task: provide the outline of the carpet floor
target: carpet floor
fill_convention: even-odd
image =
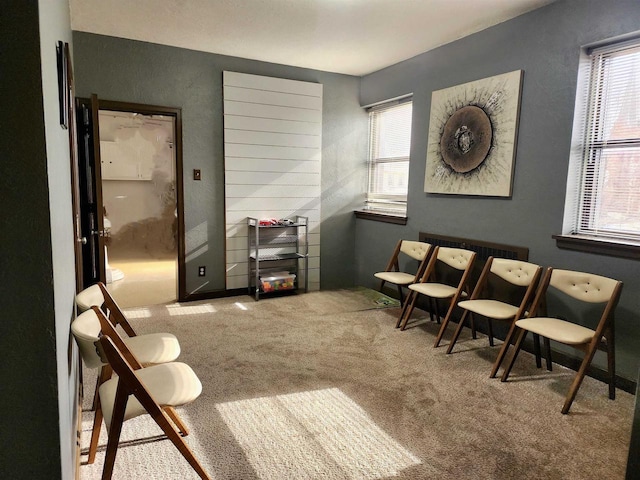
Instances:
[[[488,377],[500,344],[490,348],[484,334],[473,340],[465,330],[451,355],[445,355],[446,340],[440,348],[431,348],[439,325],[428,320],[425,312],[415,311],[412,327],[402,332],[394,328],[399,309],[395,301],[363,288],[350,290],[326,291],[264,299],[256,302],[247,296],[133,309],[126,311],[138,333],[165,331],[177,335],[183,349],[179,360],[191,365],[203,383],[203,394],[194,402],[177,410],[192,432],[185,440],[213,479],[502,479],[624,479],[635,397],[618,389],[616,401],[609,401],[605,383],[586,378],[568,416],[559,413],[574,372],[555,365],[553,372],[535,368],[534,358],[524,351],[518,358],[507,384]],[[189,479],[198,477],[148,415],[125,422],[115,465],[113,479]],[[89,409],[97,372],[85,370],[81,479],[100,479],[106,445],[104,425],[96,462],[86,466],[86,449],[91,431],[92,413]]]

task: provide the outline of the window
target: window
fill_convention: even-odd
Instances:
[[[585,72],[579,82],[583,87],[583,96],[577,100],[576,123],[573,137],[579,137],[571,160],[564,227],[565,235],[577,235],[622,244],[640,242],[640,39],[589,50]]]
[[[405,100],[400,102],[387,103],[370,109],[369,114],[370,137],[368,187],[365,210],[372,212],[390,215],[406,216],[411,137],[412,105],[411,100]]]

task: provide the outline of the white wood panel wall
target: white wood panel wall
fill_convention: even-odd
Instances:
[[[226,289],[247,288],[247,217],[262,218],[291,218],[298,215],[309,217],[309,290],[318,290],[320,282],[320,240],[322,109],[323,88],[321,84],[230,72],[223,72],[225,174],[226,228]]]

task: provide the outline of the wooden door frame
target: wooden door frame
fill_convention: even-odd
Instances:
[[[182,125],[181,108],[160,106],[108,100],[99,99],[99,110],[116,111],[139,113],[146,115],[160,115],[171,116],[175,117],[174,146],[175,155],[176,193],[177,225],[177,244],[178,250],[177,254],[178,276],[178,301],[185,301],[187,297],[186,288],[185,254],[186,250],[185,241],[184,204],[183,171]]]

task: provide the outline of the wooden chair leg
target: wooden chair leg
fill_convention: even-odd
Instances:
[[[466,316],[469,311],[465,311],[460,320],[455,331],[446,351],[447,354],[450,354],[459,336],[464,325],[464,323]]]
[[[95,411],[91,437],[90,441],[87,464],[93,464],[95,460],[97,449],[101,428],[103,417],[99,396],[96,401],[97,405]]]
[[[189,433],[188,429],[173,407],[166,406],[162,408],[176,426],[183,437],[187,436]]]
[[[154,400],[145,392],[138,391],[134,393],[139,402],[144,406],[147,411],[192,467],[201,478],[207,480],[211,480],[211,478],[195,457],[193,453],[180,435],[168,419],[164,410],[160,408]]]
[[[111,378],[112,374],[112,368],[108,365],[104,365],[101,370],[96,383],[96,387],[94,395],[93,410],[95,411],[91,437],[90,441],[87,464],[94,464],[101,429],[103,417],[99,395],[99,387],[105,382]]]
[[[591,362],[596,352],[596,347],[600,342],[602,338],[594,338],[589,345],[577,374],[576,375],[568,393],[561,411],[562,414],[567,414],[577,394],[577,392],[586,374],[587,369]]]
[[[609,398],[614,401],[615,398],[615,389],[616,385],[615,368],[615,346],[614,331],[612,327],[609,327],[605,332],[606,345],[607,349],[607,354],[609,377]]]
[[[410,316],[414,308],[418,294],[416,291],[410,290],[408,295],[406,301],[403,306],[399,317],[396,324],[396,328],[400,327],[401,323],[406,324],[408,320],[408,316]],[[404,328],[401,329],[404,330]]]
[[[438,324],[440,323],[440,314],[439,310],[438,299],[434,298],[433,299],[435,313],[435,317]]]
[[[546,368],[548,371],[552,371],[552,358],[550,342],[549,338],[543,337],[544,344],[545,348],[546,364]]]
[[[514,350],[513,355],[511,359],[505,369],[501,378],[501,382],[506,382],[513,366],[518,355],[520,351],[525,338],[528,331],[521,329],[516,341]]]
[[[534,349],[534,353],[536,361],[536,366],[537,368],[541,368],[542,364],[541,363],[541,356],[540,339],[540,335],[534,333],[533,335]]]
[[[118,387],[116,393],[109,432],[107,448],[103,470],[102,480],[110,480],[112,476],[120,436],[124,419],[124,416],[128,399],[128,392],[123,388]]]
[[[103,365],[97,378],[96,383],[92,405],[92,410],[96,410],[98,404],[99,388],[106,381],[111,378],[112,374],[112,368],[108,365]]]
[[[489,318],[487,318],[488,324],[488,330],[489,344],[492,348],[494,345],[494,338],[493,331],[492,320]]]
[[[506,354],[509,347],[516,328],[515,319],[511,323],[511,325],[504,342],[495,361],[491,371],[490,378],[495,378],[495,377]]]
[[[399,297],[401,305],[405,304],[404,303],[404,300],[403,295],[402,286],[398,284],[397,287],[399,295]]]
[[[398,323],[396,324],[396,328],[400,327],[401,331],[404,331],[408,322],[408,321],[412,314],[414,310],[418,295],[417,292],[412,292],[414,293],[411,303],[407,298],[407,307],[402,318],[398,320]]]
[[[472,337],[474,340],[477,339],[477,335],[475,323],[475,317],[473,313],[471,312],[469,312],[470,322],[472,333]]]

